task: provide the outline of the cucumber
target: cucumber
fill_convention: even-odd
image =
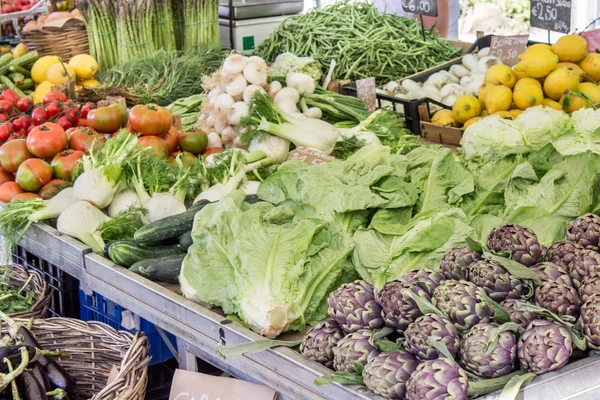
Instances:
[[[186,212],[158,220],[144,226],[134,233],[134,239],[135,241],[145,246],[153,246],[165,243],[165,241],[176,240],[182,235],[192,229],[195,215],[199,211],[205,206],[211,203],[207,200],[201,200],[189,208]]]
[[[108,252],[109,258],[118,264],[125,267],[129,267],[141,260],[152,259],[169,256],[180,255],[186,255],[178,245],[153,247],[145,247],[140,245],[134,241],[124,241],[114,241],[108,248]]]
[[[192,230],[182,235],[179,240],[179,245],[183,251],[187,251],[189,247],[193,244],[192,234]]]
[[[152,259],[142,260],[134,264],[130,269],[139,274],[149,279],[163,282],[178,283],[178,279],[181,269],[182,263],[185,257],[185,254]]]

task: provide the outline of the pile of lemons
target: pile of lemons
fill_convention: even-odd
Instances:
[[[512,68],[505,65],[495,65],[486,71],[484,82],[476,96],[462,96],[457,99],[451,110],[442,110],[436,113],[432,119],[433,123],[444,126],[467,127],[487,115],[495,115],[503,118],[514,119],[527,108],[541,105],[570,113],[581,108],[589,107],[600,102],[600,86],[595,82],[600,81],[600,53],[588,53],[588,43],[583,37],[575,34],[563,36],[554,45],[536,44],[531,46],[519,56],[519,63]]]

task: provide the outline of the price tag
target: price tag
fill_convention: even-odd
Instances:
[[[372,111],[376,110],[377,106],[376,85],[375,78],[368,78],[356,81],[357,91],[357,97],[363,100],[365,104],[368,111]]]
[[[490,55],[495,56],[501,59],[503,63],[509,66],[515,66],[518,62],[518,56],[525,51],[527,46],[529,35],[517,35],[513,36],[492,36],[490,47]]]
[[[588,44],[588,53],[590,53],[594,52],[598,49],[600,49],[600,29],[597,29],[589,31],[585,31],[581,33],[581,36],[587,40]]]
[[[295,150],[290,153],[287,160],[299,160],[310,166],[324,164],[334,161],[335,157],[328,155],[322,153],[318,151],[300,146],[297,146]]]
[[[438,17],[438,7],[437,0],[402,0],[402,9],[406,12],[416,14],[424,15],[434,17]]]
[[[532,27],[533,27],[567,33],[571,30],[571,10],[572,0],[531,0],[531,20],[530,22]]]

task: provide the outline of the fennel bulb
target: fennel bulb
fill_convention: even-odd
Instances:
[[[74,183],[73,190],[76,197],[80,200],[86,201],[101,209],[109,206],[113,200],[117,188],[103,172],[104,168],[100,167],[85,172],[78,177]]]
[[[186,211],[185,205],[182,199],[170,193],[155,193],[142,204],[148,211],[147,215],[142,216],[142,220],[145,224],[174,215],[182,213]]]
[[[44,220],[59,217],[66,208],[78,201],[78,198],[74,194],[73,188],[65,188],[52,198],[46,201],[44,208],[35,212],[28,217],[28,220],[34,223]]]
[[[104,222],[111,220],[111,218],[95,207],[91,204],[85,201],[78,201],[65,209],[60,215],[57,221],[57,230],[62,233],[70,236],[79,240],[90,247],[96,253],[103,254],[105,243],[98,229],[101,227]]]
[[[140,201],[138,196],[134,189],[129,189],[116,193],[113,199],[108,208],[108,215],[113,218],[117,217],[121,212],[126,210],[133,206],[140,206]]]

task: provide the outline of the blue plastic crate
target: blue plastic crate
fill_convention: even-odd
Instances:
[[[96,321],[104,323],[118,330],[126,330],[130,332],[135,333],[138,329],[125,329],[122,325],[122,316],[126,309],[97,293],[93,293],[89,295],[80,287],[79,291],[80,309],[80,319],[84,321]],[[154,365],[162,363],[175,357],[157,330],[155,325],[142,318],[136,317],[139,318],[139,331],[144,332],[148,339],[150,345],[149,354],[153,357],[148,365]],[[168,339],[172,345],[175,345],[177,339],[171,333],[165,332]]]

